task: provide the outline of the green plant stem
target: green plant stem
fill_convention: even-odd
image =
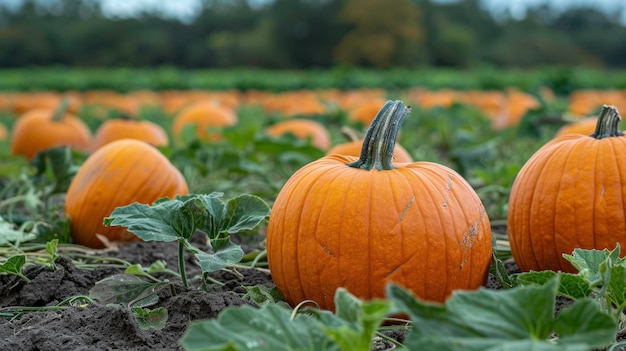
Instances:
[[[182,240],[183,239],[179,240],[179,270],[181,279],[183,286],[188,290],[189,286],[185,270],[185,266],[184,255],[185,248]]]

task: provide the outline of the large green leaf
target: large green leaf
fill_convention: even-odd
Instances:
[[[388,296],[400,310],[408,314],[414,324],[414,328],[407,337],[405,344],[409,349],[462,350],[584,350],[609,344],[613,338],[616,326],[615,321],[607,314],[601,311],[598,306],[587,302],[575,304],[568,313],[562,313],[558,319],[554,320],[554,306],[559,282],[557,277],[542,285],[522,286],[505,290],[492,290],[482,289],[470,292],[460,291],[456,292],[442,305],[422,301],[417,299],[410,293],[394,285],[390,285],[387,290]],[[583,314],[594,323],[581,323],[580,319]],[[559,332],[559,339],[551,339],[552,332]]]
[[[199,262],[201,268],[203,272],[213,272],[221,269],[225,267],[230,263],[236,263],[241,261],[244,253],[240,246],[228,241],[228,243],[217,250],[215,250],[211,253],[206,253],[196,249],[191,248],[191,250],[195,255]]]
[[[337,314],[326,311],[313,310],[310,314],[301,313],[292,318],[292,310],[277,304],[267,304],[260,308],[256,308],[249,306],[231,307],[224,310],[217,319],[192,322],[189,328],[180,341],[186,351],[231,350],[270,350],[274,351],[307,350],[311,351],[326,350],[342,350],[346,351],[359,350],[370,350],[375,331],[389,310],[390,303],[383,301],[362,302],[343,289],[336,290],[335,299]]]
[[[592,290],[589,282],[584,277],[579,274],[561,273],[557,273],[553,271],[532,271],[528,272],[522,273],[517,276],[517,280],[520,285],[527,285],[536,284],[543,285],[554,279],[558,274],[559,278],[559,285],[558,292],[562,295],[572,299],[577,299],[587,297],[591,294]]]
[[[182,218],[185,214],[182,210],[184,203],[178,200],[170,200],[168,201],[160,202],[152,206],[145,204],[135,203],[125,206],[116,208],[109,217],[104,219],[104,226],[122,226],[127,227],[129,231],[136,235],[145,241],[158,241],[169,242],[178,240],[181,237],[173,225],[175,213]],[[176,222],[183,221],[179,217]],[[187,201],[195,201],[191,199]]]

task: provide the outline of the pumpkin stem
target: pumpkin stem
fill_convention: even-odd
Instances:
[[[607,105],[603,105],[602,109],[598,118],[595,131],[591,136],[597,139],[602,139],[608,137],[622,136],[624,135],[618,128],[621,118],[617,109],[615,106]]]
[[[368,170],[374,169],[379,170],[390,170],[395,168],[392,163],[393,159],[393,153],[398,133],[401,125],[404,119],[410,112],[410,107],[405,106],[403,102],[399,100],[393,101],[389,100],[383,106],[377,114],[367,131],[361,152],[360,157],[357,161],[347,164],[350,167]]]
[[[53,122],[63,122],[66,113],[69,107],[69,100],[68,98],[64,98],[61,102],[60,104],[54,112],[53,116],[51,118]]]

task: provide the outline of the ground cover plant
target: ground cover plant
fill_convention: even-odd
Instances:
[[[113,208],[101,217],[103,228],[125,229],[141,240],[123,244],[103,235],[97,236],[104,248],[78,245],[72,237],[72,223],[65,210],[66,196],[73,180],[95,153],[60,146],[40,153],[31,160],[10,153],[8,140],[0,141],[2,164],[0,168],[0,334],[9,336],[0,341],[0,349],[232,350],[370,350],[404,349],[479,350],[563,350],[620,349],[624,326],[626,267],[615,246],[596,250],[575,249],[564,256],[573,268],[569,274],[552,271],[521,273],[509,248],[507,224],[508,199],[514,180],[524,163],[572,117],[570,96],[550,96],[540,89],[526,92],[535,101],[518,106],[524,112],[490,113],[486,97],[470,91],[447,92],[369,89],[360,91],[306,90],[295,92],[134,92],[126,94],[97,91],[51,94],[53,105],[63,95],[81,103],[75,112],[92,131],[125,113],[162,127],[170,142],[153,148],[163,155],[184,177],[189,192],[146,203],[130,203]],[[321,310],[315,302],[306,299],[288,304],[272,277],[265,241],[272,209],[284,184],[301,168],[327,154],[294,132],[276,136],[266,133],[267,127],[289,118],[316,120],[326,128],[333,146],[347,141],[341,130],[348,128],[358,136],[367,135],[367,125],[349,117],[353,107],[374,97],[402,101],[411,107],[396,140],[414,160],[435,162],[456,171],[474,191],[489,217],[493,251],[488,278],[478,290],[456,291],[443,303],[429,302],[393,282],[385,285],[382,295],[367,301],[340,287],[331,295],[335,310]],[[176,138],[171,129],[176,116],[188,103],[205,100],[237,114],[236,124],[208,129],[217,139],[203,139],[194,128],[184,128]],[[14,92],[3,95],[9,102],[0,114],[0,121],[10,129],[27,104],[40,105],[44,99],[26,99],[27,94]],[[103,183],[100,190],[116,197],[131,196],[136,190],[131,179]],[[512,105],[519,95],[516,90],[488,93]],[[439,274],[427,284],[444,285],[447,274]],[[87,202],[102,198],[88,195]]]

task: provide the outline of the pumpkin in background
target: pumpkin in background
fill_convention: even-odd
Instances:
[[[576,269],[561,255],[572,254],[574,249],[613,249],[619,241],[622,247],[626,249],[626,213],[624,209],[624,199],[626,195],[626,164],[619,159],[626,151],[626,140],[618,129],[618,124],[621,119],[615,107],[604,105],[598,120],[596,130],[592,135],[568,134],[553,139],[537,151],[524,165],[514,181],[510,194],[507,223],[512,254],[521,270],[549,270],[575,273]]]
[[[326,128],[320,123],[312,120],[300,119],[290,119],[288,120],[280,121],[266,128],[265,132],[269,135],[276,137],[289,133],[300,139],[311,138],[312,145],[322,150],[327,150],[331,144],[331,139],[330,134]]]
[[[4,124],[0,123],[0,142],[6,140],[8,136],[8,130],[6,126]]]
[[[492,239],[489,218],[477,194],[460,175],[445,166],[429,162],[393,163],[393,150],[400,124],[410,110],[400,101],[389,101],[382,108],[368,130],[362,155],[355,157],[335,154],[323,157],[301,168],[287,181],[274,202],[267,229],[267,257],[273,280],[287,302],[293,306],[305,300],[313,300],[323,309],[334,309],[333,297],[337,288],[343,287],[361,299],[384,298],[385,285],[392,281],[409,289],[421,298],[442,302],[456,289],[476,289],[486,281],[492,254]]]
[[[589,136],[594,132],[596,127],[598,118],[596,117],[587,117],[576,121],[566,124],[559,128],[555,134],[555,137],[557,137],[568,134],[581,134]]]
[[[196,102],[184,108],[175,116],[172,127],[172,132],[176,138],[180,139],[186,127],[193,126],[195,132],[199,139],[211,142],[219,141],[222,137],[221,132],[214,130],[224,127],[232,126],[236,124],[238,120],[236,114],[228,108],[211,103],[202,101],[203,102]]]
[[[352,128],[346,126],[341,128],[341,133],[348,141],[334,146],[326,152],[326,155],[337,154],[352,156],[360,156],[361,152],[362,152],[364,140],[360,134]],[[393,153],[393,162],[400,163],[413,162],[411,155],[401,145],[396,143]]]
[[[169,143],[167,134],[161,126],[151,121],[134,119],[127,116],[120,118],[107,120],[100,125],[95,134],[92,149],[94,151],[107,144],[113,141],[126,138],[140,140],[144,141],[154,146],[167,146]]]
[[[348,116],[350,121],[362,123],[364,125],[370,125],[370,124],[376,116],[378,112],[386,102],[384,99],[374,99],[359,104],[349,111]]]
[[[126,242],[140,240],[135,235],[127,231],[125,227],[105,227],[102,222],[115,208],[136,202],[150,204],[160,198],[188,194],[188,187],[182,175],[158,149],[142,141],[130,139],[122,139],[110,143],[99,149],[87,158],[71,182],[66,195],[65,210],[70,219],[72,237],[76,243],[94,248],[103,248],[104,244],[97,238],[96,233],[104,235],[111,242]]]
[[[92,140],[91,132],[86,124],[76,116],[66,113],[67,101],[64,101],[56,110],[44,109],[31,110],[20,116],[14,124],[12,129],[10,146],[13,155],[22,155],[30,160],[40,151],[59,146],[68,146],[74,149],[86,152],[88,151]]]

